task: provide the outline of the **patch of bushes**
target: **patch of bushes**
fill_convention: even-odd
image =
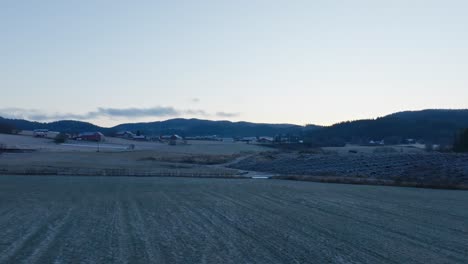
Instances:
[[[165,156],[149,157],[145,157],[138,160],[141,161],[154,161],[174,163],[198,164],[203,165],[213,165],[226,163],[240,156],[238,155],[184,155],[180,156]]]
[[[454,143],[453,150],[456,152],[468,152],[468,129],[465,129],[457,136]]]
[[[54,139],[54,142],[57,144],[65,143],[68,138],[68,136],[67,135],[63,133],[59,133]]]
[[[0,133],[5,134],[14,134],[16,130],[16,128],[12,125],[8,123],[4,122],[0,122]]]

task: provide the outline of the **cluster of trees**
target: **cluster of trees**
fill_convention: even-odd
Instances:
[[[404,143],[405,139],[414,139],[441,145],[452,145],[454,136],[456,132],[463,128],[468,127],[468,110],[423,110],[425,111],[403,112],[397,113],[375,119],[362,120],[342,122],[328,127],[307,132],[305,136],[305,141],[314,144],[318,144],[324,146],[335,146],[347,142],[355,144],[365,144],[372,140],[384,140],[388,145]]]
[[[58,144],[65,143],[67,141],[68,137],[68,135],[64,133],[60,133],[54,138],[54,142]]]
[[[279,134],[300,134],[304,129],[309,131],[319,128],[315,126],[310,125],[305,128],[301,126],[289,124],[268,124],[241,122],[216,121],[193,119],[175,119],[146,123],[135,123],[123,124],[110,128],[101,127],[90,123],[78,121],[65,120],[47,123],[34,122],[25,120],[11,119],[3,119],[0,116],[0,124],[2,120],[6,123],[12,124],[19,129],[24,130],[45,129],[67,133],[76,133],[88,131],[99,131],[104,134],[109,136],[114,134],[118,131],[141,131],[142,134],[153,135],[166,135],[177,134],[183,136],[201,136],[214,135],[230,137],[231,136],[273,136]]]
[[[466,129],[464,129],[456,138],[453,146],[453,150],[456,152],[468,152],[468,128]]]
[[[5,134],[13,134],[17,131],[16,127],[9,123],[0,121],[0,133]]]

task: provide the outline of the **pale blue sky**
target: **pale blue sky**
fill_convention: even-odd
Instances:
[[[0,116],[21,117],[43,121],[65,118],[81,119],[108,126],[123,122],[162,120],[174,117],[192,117],[210,119],[244,120],[257,122],[330,124],[345,120],[375,117],[398,111],[431,108],[468,108],[468,1],[394,0],[390,1],[364,0],[236,1],[42,1],[0,0]]]

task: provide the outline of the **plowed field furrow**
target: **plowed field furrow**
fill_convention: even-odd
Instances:
[[[419,235],[424,236],[432,236],[432,239],[437,239],[442,233],[446,233],[447,229],[455,236],[458,234],[465,234],[465,230],[456,229],[444,225],[444,223],[434,222],[430,219],[402,213],[397,214],[393,213],[386,208],[377,207],[370,205],[369,207],[367,201],[362,201],[362,203],[345,203],[345,207],[343,204],[327,200],[320,200],[320,204],[315,203],[313,199],[303,200],[308,202],[307,203],[303,202],[303,205],[312,209],[322,210],[327,214],[333,214],[338,217],[342,217],[351,220],[367,223],[371,223],[378,228],[387,228],[389,220],[393,221],[392,226],[403,226],[404,223],[409,224],[410,231],[415,234],[419,232]],[[290,204],[298,204],[293,201],[289,201],[275,195],[258,195],[264,199],[271,200],[276,203],[286,206]],[[422,224],[431,226],[431,232],[427,234],[427,230],[419,229]],[[402,205],[399,207],[401,211],[410,211]],[[468,243],[468,235],[465,240],[460,242]],[[307,194],[303,194],[306,198]],[[466,224],[462,222],[461,225]],[[325,207],[322,205],[328,205]],[[358,218],[352,217],[357,216]]]
[[[321,226],[320,223],[315,223],[317,216],[315,212],[310,220],[306,219],[310,213],[303,210],[299,213],[303,214],[303,219],[294,219],[290,217],[298,214],[292,207],[282,207],[268,201],[262,201],[265,207],[256,209],[248,205],[240,203],[230,198],[225,198],[240,207],[245,207],[244,210],[252,213],[257,224],[263,224],[267,230],[262,232],[269,235],[268,240],[278,240],[278,246],[277,250],[282,251],[283,247],[287,246],[286,252],[291,253],[295,252],[297,254],[290,254],[296,257],[295,262],[301,263],[303,258],[302,255],[309,253],[310,248],[303,248],[304,245],[308,245],[308,243],[317,244],[316,249],[321,249],[318,253],[320,262],[328,262],[335,258],[334,251],[329,251],[333,254],[328,254],[327,248],[339,248],[344,253],[341,259],[348,259],[348,253],[353,251],[354,244],[346,239],[337,236],[330,232],[330,230]],[[354,259],[362,263],[366,262],[371,263],[376,263],[386,258],[377,252],[371,251],[366,248],[354,249],[366,254],[364,259]],[[282,233],[278,233],[278,230],[270,229],[271,222],[281,223],[288,236],[281,238]],[[264,215],[270,217],[270,219],[265,219]],[[393,263],[389,259],[386,263]],[[285,240],[289,243],[280,243]],[[260,201],[260,199],[255,200]]]
[[[348,209],[342,208],[343,212],[336,210],[332,210],[333,208],[322,207],[306,205],[313,213],[313,217],[308,220],[309,214],[305,214],[303,218],[299,220],[301,225],[306,225],[309,220],[313,222],[315,227],[319,227],[321,223],[325,223],[333,225],[338,225],[338,223],[330,222],[335,221],[345,223],[349,226],[354,226],[358,228],[362,226],[366,226],[365,232],[371,232],[374,234],[373,241],[367,241],[375,247],[379,244],[380,237],[385,235],[391,237],[395,243],[393,252],[403,256],[409,253],[413,254],[418,252],[407,252],[405,247],[399,250],[399,245],[402,240],[406,240],[406,243],[414,244],[415,248],[411,251],[419,250],[420,256],[431,259],[432,242],[425,242],[426,239],[424,235],[429,235],[426,233],[422,233],[418,236],[414,236],[409,233],[394,230],[389,226],[394,226],[396,223],[389,223],[380,225],[376,224],[371,220],[363,220],[355,216],[363,215],[363,213],[356,209],[355,214],[347,214]],[[438,254],[444,254],[450,259],[454,253],[461,253],[456,250],[444,248],[439,245],[439,248],[444,249],[445,252],[442,251]],[[304,210],[303,206],[297,208],[293,203],[289,203],[286,201],[282,201],[278,203],[289,204],[290,209],[294,209],[300,212]],[[347,238],[352,238],[351,234],[350,236],[339,237],[341,242],[349,242],[350,245],[354,245],[354,241],[350,240],[348,241]],[[363,249],[369,254],[379,256],[378,251],[370,251]],[[339,232],[340,234],[344,234],[350,231],[345,228]],[[317,224],[317,218],[323,218]],[[328,225],[322,230],[329,230]],[[327,223],[324,219],[332,219]],[[417,229],[416,224],[414,227],[415,233]],[[418,262],[415,260],[410,260],[414,263]],[[438,237],[434,236],[435,240]],[[424,263],[422,260],[420,263]]]
[[[128,223],[130,223],[130,227],[129,232],[134,235],[134,255],[133,253],[134,258],[129,260],[132,263],[149,263],[153,261],[160,264],[161,261],[159,252],[154,249],[157,244],[152,244],[150,237],[149,231],[146,226],[146,224],[141,213],[141,204],[138,204],[133,198],[129,198],[129,215]]]
[[[439,263],[465,263],[468,258],[468,191],[435,190],[373,186],[363,186],[272,180],[238,180],[216,179],[103,177],[50,177],[0,176],[0,263],[251,263]]]
[[[62,229],[67,222],[70,216],[70,212],[65,211],[63,215],[58,214],[45,220],[39,225],[34,225],[23,238],[13,243],[12,243],[8,251],[2,255],[0,262],[4,260],[11,263],[34,263],[35,261],[51,242],[55,241],[56,234],[62,230]]]
[[[70,227],[70,223],[71,209],[69,209],[63,217],[51,225],[48,226],[48,230],[42,236],[37,238],[37,241],[31,241],[32,246],[33,250],[27,258],[23,261],[20,262],[29,263],[52,263],[53,259],[47,257],[53,256],[53,252],[57,246],[57,242],[61,240],[59,238],[60,234],[66,232]],[[50,255],[44,255],[48,253]]]
[[[245,258],[231,259],[227,263],[244,263],[254,259],[255,251],[261,251],[267,249],[263,244],[259,244],[249,233],[240,232],[237,226],[232,224],[232,218],[227,219],[230,212],[217,213],[215,209],[217,205],[208,203],[211,201],[215,201],[218,199],[206,192],[199,195],[198,200],[190,199],[185,200],[177,199],[179,201],[183,201],[183,205],[178,204],[187,212],[191,212],[187,220],[193,219],[196,214],[197,224],[201,231],[205,230],[209,232],[209,236],[204,238],[212,240],[214,239],[218,242],[208,244],[210,248],[215,248],[215,250],[211,249],[205,250],[205,253],[201,256],[205,263],[215,263],[212,256],[218,252],[225,252],[230,255],[239,256],[245,255]],[[261,260],[267,263],[274,263],[278,258],[274,257]],[[245,225],[244,218],[239,218],[238,224]],[[244,241],[240,244],[235,244],[235,241]],[[269,253],[274,256],[276,252]],[[195,204],[205,205],[201,207]],[[207,260],[212,259],[212,261]]]

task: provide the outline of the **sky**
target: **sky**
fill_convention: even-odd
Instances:
[[[394,0],[390,1],[368,0],[299,0],[177,1],[118,1],[92,0],[70,1],[0,0],[0,116],[42,121],[73,119],[91,122],[104,126],[112,126],[120,123],[163,120],[177,117],[256,122],[330,125],[342,121],[377,117],[398,111],[441,108],[468,108],[468,1]]]

